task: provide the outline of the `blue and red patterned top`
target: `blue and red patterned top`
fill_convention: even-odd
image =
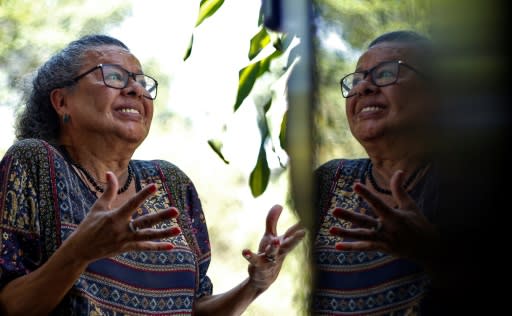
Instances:
[[[194,299],[212,294],[212,283],[206,274],[210,261],[210,245],[206,223],[199,198],[192,182],[179,168],[168,162],[160,160],[147,161],[133,160],[131,164],[135,175],[137,190],[151,183],[156,183],[158,192],[136,210],[134,217],[175,206],[180,210],[179,218],[168,220],[157,225],[161,227],[180,226],[182,234],[166,239],[175,245],[171,251],[145,251],[129,252],[96,261],[87,267],[52,315],[192,315]],[[41,140],[27,139],[15,143],[4,156],[0,164],[0,289],[15,278],[29,273],[41,266],[82,221],[97,198],[81,179],[68,162],[56,148]]]
[[[336,159],[325,163],[316,170],[315,177],[317,193],[316,207],[318,214],[317,232],[314,237],[313,258],[316,279],[312,301],[312,311],[314,315],[419,315],[425,310],[424,299],[428,293],[430,282],[428,275],[420,266],[411,261],[394,257],[380,252],[346,251],[336,250],[335,244],[341,237],[329,235],[329,228],[336,226],[342,226],[346,228],[356,228],[350,222],[341,220],[333,216],[329,211],[335,207],[341,207],[354,212],[372,215],[371,207],[353,191],[352,187],[355,181],[364,182],[370,159],[356,159],[352,160]],[[435,177],[428,172],[414,187],[409,193],[426,216],[431,219],[435,211],[438,199],[434,185]]]

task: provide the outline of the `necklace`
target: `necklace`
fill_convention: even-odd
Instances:
[[[368,165],[367,172],[368,177],[372,185],[375,189],[377,191],[383,194],[391,195],[392,193],[391,191],[380,187],[377,183],[373,175],[372,170],[372,165],[371,160]],[[413,172],[406,181],[403,186],[403,188],[407,189],[417,177],[420,171],[423,170],[426,165],[422,165]]]
[[[69,162],[83,173],[88,182],[92,185],[97,192],[104,193],[104,188],[99,184],[98,184],[94,177],[82,166],[76,162],[71,159],[66,149],[62,145],[61,147],[62,151],[66,159]],[[130,162],[128,165],[128,176],[125,183],[122,187],[118,189],[117,194],[120,194],[126,191],[129,187],[131,183],[134,176],[132,168]]]

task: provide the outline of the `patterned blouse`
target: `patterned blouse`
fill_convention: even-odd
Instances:
[[[134,217],[175,206],[180,210],[179,218],[160,223],[158,227],[180,226],[182,234],[166,239],[175,245],[171,251],[138,251],[123,253],[114,257],[102,259],[91,263],[76,281],[71,289],[52,315],[192,315],[194,299],[212,294],[212,285],[206,273],[210,262],[210,246],[206,223],[199,198],[192,182],[180,169],[168,162],[160,160],[148,161],[132,160],[131,165],[135,175],[137,191],[151,183],[157,183],[157,192],[136,210]],[[68,162],[55,147],[41,140],[27,139],[15,143],[4,156],[0,164],[0,288],[16,278],[34,271],[44,263],[81,222],[96,199],[96,195],[86,186]]]
[[[424,300],[430,284],[429,278],[419,265],[404,259],[399,259],[380,252],[340,251],[335,249],[335,244],[341,237],[329,235],[329,228],[336,226],[355,228],[350,222],[334,218],[329,210],[335,207],[340,207],[360,213],[372,215],[371,207],[353,191],[352,186],[356,180],[364,183],[369,162],[368,158],[351,160],[338,159],[327,162],[316,170],[315,178],[318,191],[316,207],[319,213],[313,253],[316,276],[312,305],[313,315],[420,315],[424,308]],[[424,212],[430,220],[437,204],[437,195],[432,188],[434,178],[429,171],[409,193]]]

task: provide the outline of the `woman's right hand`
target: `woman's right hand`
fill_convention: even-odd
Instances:
[[[69,238],[67,242],[76,252],[75,256],[89,262],[102,258],[116,255],[123,252],[140,250],[151,251],[159,250],[163,251],[172,249],[172,243],[154,240],[176,236],[180,233],[180,229],[176,227],[161,229],[153,228],[152,225],[178,216],[178,210],[173,207],[154,213],[140,216],[131,223],[133,230],[130,226],[132,215],[138,207],[156,191],[156,184],[150,184],[138,192],[125,203],[116,209],[112,207],[118,188],[118,182],[116,176],[111,172],[106,172],[107,183],[105,191],[92,206],[88,214]]]

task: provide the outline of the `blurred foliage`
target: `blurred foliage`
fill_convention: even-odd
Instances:
[[[27,0],[1,0],[0,8],[0,76],[6,76],[1,82],[5,82],[7,87],[0,87],[2,90],[8,87],[13,87],[22,76],[32,71],[48,58],[52,54],[70,41],[82,35],[105,31],[114,26],[118,25],[131,10],[130,5],[121,0],[110,1],[107,8],[101,0],[84,1],[74,0],[33,1]]]

